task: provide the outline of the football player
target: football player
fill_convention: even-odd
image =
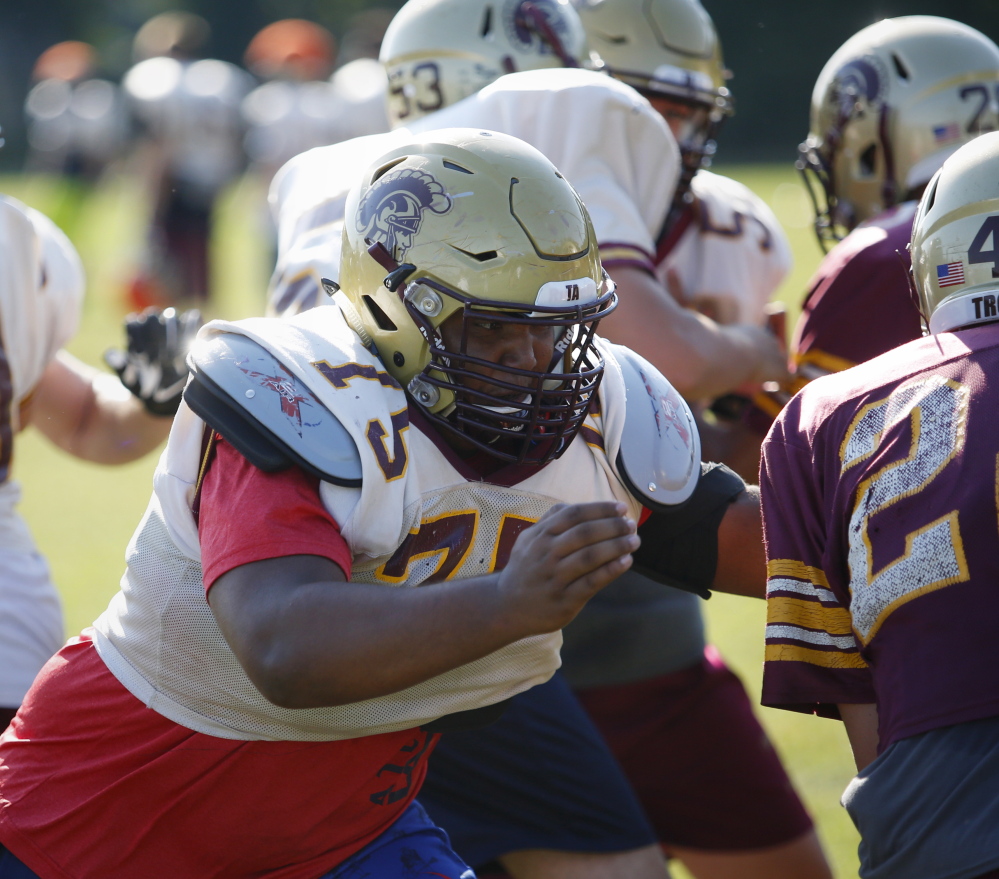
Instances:
[[[708,12],[695,0],[575,0],[591,47],[608,73],[644,95],[669,124],[681,151],[682,172],[656,244],[656,274],[682,304],[692,307],[722,323],[764,324],[766,307],[791,266],[790,246],[778,221],[766,204],[741,183],[706,170],[716,152],[716,133],[734,109],[717,34]]]
[[[216,321],[204,329],[189,358],[194,372],[156,474],[151,502],[130,543],[122,589],[102,617],[47,664],[0,744],[0,877],[136,875],[403,879],[416,873],[473,878],[414,800],[440,730],[489,721],[509,697],[549,678],[558,666],[559,631],[590,596],[636,561],[666,576],[688,576],[660,539],[678,513],[689,523],[685,502],[704,493],[696,426],[678,394],[644,359],[594,336],[597,323],[617,305],[613,284],[600,265],[596,237],[578,195],[549,161],[526,144],[494,132],[449,130],[378,157],[348,195],[337,305],[287,320]],[[757,513],[757,502],[729,478],[733,510]]]
[[[0,195],[0,325],[3,329],[0,350],[0,591],[0,729],[8,725],[39,669],[59,648],[64,639],[61,605],[47,565],[16,508],[22,489],[11,477],[16,434],[32,424],[57,446],[80,459],[107,464],[129,463],[150,451],[164,439],[177,406],[187,371],[184,361],[187,346],[200,324],[196,312],[180,316],[172,311],[131,316],[127,321],[128,349],[106,355],[122,381],[78,361],[62,348],[75,333],[80,319],[84,284],[83,267],[70,241],[47,217],[9,197]]]
[[[758,383],[785,372],[784,358],[774,338],[757,326],[725,326],[679,307],[655,276],[652,253],[678,171],[676,145],[658,114],[632,90],[592,71],[565,68],[588,62],[583,26],[567,0],[522,0],[498,4],[484,0],[437,0],[407,3],[394,18],[385,35],[381,56],[389,75],[389,116],[398,133],[378,142],[353,141],[339,149],[310,152],[286,166],[271,192],[279,215],[280,257],[271,299],[275,311],[282,314],[316,304],[323,299],[315,266],[319,260],[336,267],[336,253],[321,253],[330,240],[329,228],[342,217],[344,175],[368,158],[371,150],[440,127],[462,125],[502,131],[526,140],[547,154],[578,188],[593,216],[603,257],[611,262],[623,305],[603,327],[608,337],[645,353],[689,399],[722,394],[745,382]]]
[[[716,343],[726,331],[677,306],[654,277],[653,244],[667,212],[679,162],[675,142],[659,114],[629,86],[587,70],[547,69],[585,56],[583,33],[573,9],[565,4],[445,3],[408,3],[393,21],[382,44],[390,81],[390,114],[401,129],[381,140],[361,140],[299,156],[281,172],[272,190],[280,220],[281,252],[274,292],[277,311],[291,311],[316,301],[321,273],[335,275],[338,256],[329,236],[343,214],[342,177],[377,143],[413,139],[442,124],[468,124],[515,133],[536,145],[574,182],[591,208],[603,257],[611,265],[624,301],[638,288],[640,298],[656,286],[668,309],[682,316],[649,343],[648,357],[669,358],[677,351],[667,340],[671,328],[691,339],[705,327]],[[427,804],[454,837],[460,850],[476,866],[498,857],[518,876],[662,875],[663,866],[655,836],[645,821],[635,822],[635,806],[621,807],[595,783],[581,786],[576,767],[566,754],[587,754],[588,766],[613,766],[592,726],[559,679],[514,701],[505,719],[488,730],[450,737],[438,755],[426,792]],[[766,797],[779,830],[761,846],[792,841],[823,877],[825,869],[806,816],[742,694],[740,703],[727,694],[742,687],[714,655],[705,661],[703,630],[696,598],[688,600],[643,579],[633,586],[638,616],[656,606],[656,619],[672,618],[671,637],[654,637],[654,661],[645,649],[646,675],[697,666],[686,678],[724,697],[710,704],[732,703],[724,723],[732,732],[728,752],[757,773],[756,792]],[[682,371],[674,381],[692,394],[730,389],[719,378]],[[649,329],[655,315],[638,307],[632,313],[643,330]],[[618,790],[617,773],[602,769],[612,791]],[[723,489],[711,514],[721,515],[726,505]],[[785,857],[781,851],[764,865],[768,869]],[[542,778],[534,770],[539,759],[548,769]],[[542,755],[541,742],[550,742],[552,754]],[[475,784],[460,784],[457,779],[474,777]],[[734,743],[752,745],[737,751]]]
[[[861,835],[861,876],[918,879],[999,876],[999,693],[991,662],[997,659],[996,544],[999,455],[995,424],[999,393],[992,376],[999,363],[999,258],[994,241],[999,228],[999,133],[988,133],[960,148],[929,183],[915,216],[911,246],[914,280],[929,335],[844,372],[819,378],[795,397],[777,419],[763,446],[762,486],[768,561],[768,619],[763,704],[843,719],[860,770],[842,798]]]
[[[816,202],[816,232],[824,248],[838,241],[823,260],[812,280],[792,341],[791,355],[797,372],[793,385],[777,393],[757,395],[749,420],[760,438],[791,395],[813,378],[860,363],[920,336],[920,317],[908,283],[909,255],[907,249],[918,199],[929,179],[951,153],[981,133],[999,128],[999,48],[989,37],[957,21],[931,16],[908,16],[877,22],[854,35],[828,60],[817,80],[812,96],[810,134],[801,146],[798,165]]]
[[[137,63],[126,73],[122,85],[131,112],[141,132],[135,161],[152,210],[149,240],[142,268],[127,291],[130,306],[167,305],[183,301],[202,301],[209,295],[209,250],[213,204],[220,193],[244,168],[241,102],[254,85],[251,75],[232,64],[200,56],[211,34],[206,20],[187,12],[165,12],[147,21],[134,37],[133,50]]]
[[[25,101],[29,151],[26,161],[27,170],[54,173],[86,182],[94,182],[110,163],[120,155],[127,137],[128,122],[119,86],[97,75],[98,59],[94,47],[79,41],[64,41],[49,47],[38,57],[32,72],[33,85]]]

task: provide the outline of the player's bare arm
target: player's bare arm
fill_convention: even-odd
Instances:
[[[556,508],[519,536],[503,572],[412,589],[346,582],[342,571],[331,561],[314,556],[294,556],[245,564],[221,576],[209,591],[209,602],[221,630],[247,674],[265,697],[284,708],[305,708],[343,704],[393,693],[477,659],[525,637],[554,631],[569,623],[592,595],[631,567],[631,553],[639,544],[634,522],[624,516],[624,504],[597,502]]]
[[[198,311],[190,310],[180,314],[171,308],[163,310],[151,309],[125,319],[126,350],[109,350],[104,357],[118,375],[117,379],[80,361],[61,350],[48,366],[22,410],[22,426],[32,421],[53,443],[73,455],[96,463],[113,464],[126,463],[149,453],[167,437],[173,414],[177,411],[188,372],[184,358],[202,320]]]
[[[876,758],[879,738],[878,733],[878,716],[877,705],[872,703],[839,703],[838,707],[853,753],[858,772],[863,770]]]
[[[763,539],[759,489],[756,485],[750,485],[728,505],[718,529],[718,566],[712,589],[732,594],[765,599],[766,595],[766,560]]]
[[[46,437],[63,450],[81,459],[104,464],[119,464],[138,459],[158,446],[166,438],[172,420],[149,414],[140,402],[113,376],[89,366],[61,350],[43,373],[24,414]]]
[[[632,267],[619,267],[613,272],[620,300],[618,309],[601,323],[601,333],[613,341],[644,353],[687,400],[715,397],[745,384],[758,385],[769,380],[782,381],[788,377],[785,355],[775,337],[762,328],[741,325],[721,326],[707,318],[679,305],[656,279],[643,270]]]

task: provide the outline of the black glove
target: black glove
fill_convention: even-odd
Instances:
[[[203,322],[199,311],[194,309],[178,314],[174,308],[159,309],[149,308],[140,313],[128,315],[125,320],[127,350],[109,349],[104,356],[106,363],[115,371],[126,388],[141,400],[147,411],[154,415],[172,417],[178,409],[188,374],[186,359],[188,349]]]

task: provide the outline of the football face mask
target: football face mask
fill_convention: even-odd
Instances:
[[[506,462],[542,464],[561,455],[580,428],[603,374],[603,361],[592,341],[597,322],[613,310],[617,301],[613,286],[605,277],[599,289],[589,277],[561,284],[569,297],[578,296],[578,305],[534,305],[532,313],[511,310],[506,302],[474,299],[423,277],[408,286],[404,297],[415,321],[429,341],[429,363],[422,373],[410,380],[408,390],[440,427],[462,434],[467,442]],[[436,329],[425,313],[443,295],[459,301],[462,306]],[[443,391],[453,399],[446,412],[433,411]],[[552,291],[542,288],[537,300],[544,301]]]

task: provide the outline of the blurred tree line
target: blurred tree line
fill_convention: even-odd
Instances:
[[[826,59],[853,33],[880,18],[909,14],[936,14],[959,19],[999,41],[999,0],[838,0],[765,0],[703,0],[718,26],[727,65],[734,73],[730,86],[736,98],[737,113],[722,133],[720,159],[727,163],[738,161],[790,161],[807,131],[811,88]],[[401,0],[123,0],[0,0],[0,122],[9,144],[0,154],[0,168],[17,169],[23,156],[23,102],[29,86],[32,65],[44,48],[68,38],[87,42],[98,48],[106,75],[117,80],[131,64],[131,37],[148,18],[167,9],[186,9],[206,17],[214,32],[209,54],[238,64],[250,39],[261,27],[280,18],[307,17],[329,28],[342,41],[359,14],[388,15],[401,5]],[[347,60],[358,48],[341,44],[341,60]]]

